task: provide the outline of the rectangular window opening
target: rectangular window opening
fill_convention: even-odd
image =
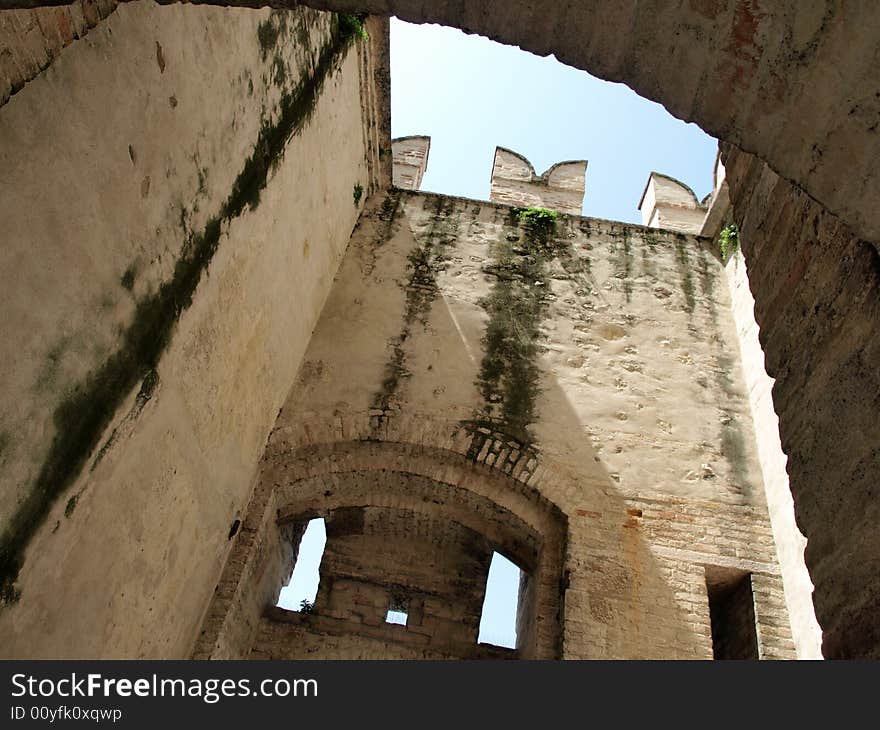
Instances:
[[[491,561],[487,579],[477,642],[508,648],[517,648],[517,619],[521,581],[524,574],[517,565],[499,553],[494,551]]]
[[[385,623],[406,626],[408,622],[409,604],[408,600],[402,597],[396,596],[391,599],[385,619]]]
[[[313,611],[320,581],[320,566],[326,544],[326,531],[324,518],[316,518],[309,521],[301,538],[293,571],[288,585],[281,589],[276,605],[287,610],[309,613]]]
[[[756,622],[754,606],[754,598],[750,573],[733,569],[706,566],[706,581],[709,604],[714,660],[753,660],[759,658]]]

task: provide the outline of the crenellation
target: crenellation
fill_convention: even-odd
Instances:
[[[421,188],[422,179],[427,168],[430,148],[430,137],[424,136],[411,136],[392,139],[393,169],[393,187],[405,190],[417,190]]]
[[[561,162],[552,166],[541,175],[537,174],[529,161],[522,156],[508,149],[496,147],[490,183],[490,201],[526,208],[546,208],[569,214],[580,215],[585,191],[585,176],[588,162],[583,160]]]
[[[833,94],[810,58],[765,89],[767,63],[792,55],[789,10],[769,9],[757,19],[754,53],[704,45],[729,34],[732,11],[679,8],[660,24],[679,52],[650,55],[658,25],[597,7],[573,15],[605,21],[555,40],[512,23],[497,36],[594,65],[723,136],[712,192],[702,201],[681,181],[652,171],[638,205],[643,225],[583,217],[587,161],[559,161],[540,175],[524,156],[499,146],[493,155],[488,202],[422,191],[431,137],[390,138],[388,22],[375,15],[349,31],[337,15],[303,6],[257,10],[85,0],[50,9],[29,0],[0,0],[32,8],[0,11],[0,151],[5,187],[0,200],[7,237],[0,261],[7,316],[0,422],[0,639],[11,657],[615,659],[874,657],[879,647],[876,504],[868,499],[876,482],[878,262],[872,192],[880,179],[862,128],[877,106],[840,42],[851,19],[817,31],[816,54],[849,72]],[[489,568],[499,554],[519,568],[515,647],[497,647],[478,639]],[[307,523],[320,516],[328,528],[317,595],[304,612],[279,608],[279,596],[300,560]],[[515,10],[388,0],[408,19],[469,18],[468,29],[490,28]],[[845,120],[817,125],[812,106],[827,114],[834,97],[856,104]],[[391,608],[406,614],[405,626],[388,622]]]

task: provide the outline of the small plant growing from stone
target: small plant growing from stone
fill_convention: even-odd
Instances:
[[[559,214],[555,211],[543,208],[530,207],[530,208],[519,209],[516,214],[519,222],[530,234],[541,242],[545,242],[555,230],[555,225]]]
[[[358,206],[362,198],[364,190],[362,185],[360,183],[356,183],[353,189],[353,195],[354,205]]]
[[[368,34],[363,24],[362,18],[355,15],[342,13],[338,15],[339,28],[341,36],[346,39],[359,40],[368,40]]]
[[[719,235],[719,241],[720,251],[723,259],[726,260],[738,249],[739,243],[739,234],[737,224],[731,223],[723,228]]]
[[[315,610],[314,608],[314,604],[307,599],[303,599],[300,604],[300,612],[306,614],[314,614]]]

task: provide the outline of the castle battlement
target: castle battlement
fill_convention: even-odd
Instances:
[[[587,160],[567,160],[553,164],[542,174],[538,174],[530,161],[515,151],[499,146],[495,151],[491,175],[489,201],[519,207],[542,207],[573,215],[581,215],[586,186],[585,179],[588,164]],[[690,187],[670,176],[654,171],[650,173],[638,205],[644,226],[693,234],[702,234],[710,206],[717,196],[724,180],[724,171],[717,159],[714,178],[716,183],[713,193],[701,202]],[[398,138],[392,141],[393,159],[393,179],[395,187],[405,190],[419,190],[427,168],[430,145],[430,136],[419,135]]]

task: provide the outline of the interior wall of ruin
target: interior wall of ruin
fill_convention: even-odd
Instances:
[[[468,490],[494,478],[507,479],[510,493],[529,487],[566,517],[564,565],[556,581],[564,602],[562,656],[573,658],[712,657],[705,569],[708,565],[751,573],[761,658],[795,656],[765,500],[724,269],[705,238],[574,216],[560,216],[552,235],[542,244],[508,206],[421,193],[400,192],[372,201],[360,219],[294,386],[272,432],[258,483],[269,493],[287,495],[258,512],[272,526],[282,513],[285,500],[296,499],[305,469],[316,484],[300,506],[319,510],[335,493],[338,472],[427,473],[432,479]],[[231,555],[245,562],[261,542],[257,523]],[[286,630],[276,609],[261,635],[277,638]],[[374,449],[368,468],[362,449]]]
[[[624,82],[640,95],[660,103],[677,118],[698,123],[708,133],[759,155],[777,174],[794,181],[867,240],[880,241],[880,221],[874,205],[880,191],[880,173],[875,162],[880,154],[880,137],[875,132],[880,105],[874,72],[880,11],[874,3],[841,4],[784,0],[760,5],[751,0],[690,0],[671,9],[655,0],[596,0],[588,4],[560,4],[546,0],[443,0],[427,3],[422,0],[306,0],[305,5],[325,10],[393,16],[408,22],[435,23],[455,27],[540,55],[553,55],[561,62],[612,82]],[[302,0],[208,0],[209,4],[260,7],[298,6]],[[38,7],[48,0],[0,0],[0,8]]]
[[[0,54],[0,105],[4,104],[10,97],[49,66],[71,43],[81,38],[117,8],[117,0],[75,0],[68,5],[57,7],[11,10],[0,13],[0,36],[3,40],[3,50]]]
[[[260,116],[243,87],[242,72],[250,70],[256,96],[278,110],[273,57],[262,58],[258,28],[266,12],[241,25],[203,20],[209,9],[127,6],[100,23],[113,4],[84,2],[11,21],[1,32],[29,40],[0,57],[0,93],[9,100],[1,110],[4,216],[12,233],[0,270],[10,303],[6,338],[17,355],[4,373],[3,402],[16,405],[0,433],[1,518],[9,517],[0,558],[18,579],[4,582],[4,598],[20,601],[0,614],[0,630],[9,654],[90,656],[113,644],[126,656],[180,655],[188,650],[199,594],[186,579],[220,571],[231,517],[242,511],[250,487],[240,486],[272,420],[261,408],[280,405],[307,338],[346,235],[344,215],[331,224],[335,232],[305,231],[290,248],[266,234],[293,214],[273,182],[278,175],[295,185],[300,175],[285,161],[273,171],[257,206],[223,222],[208,276],[185,281],[184,292],[198,285],[193,300],[172,298],[174,332],[157,368],[102,383],[129,385],[124,401],[96,419],[72,419],[100,437],[86,450],[59,451],[85,466],[68,482],[66,460],[48,459],[67,418],[81,413],[82,395],[121,349],[143,302],[173,279],[185,240],[210,230],[259,135]],[[807,552],[830,656],[860,656],[878,645],[876,507],[871,477],[877,472],[876,431],[876,247],[859,236],[876,240],[877,136],[868,133],[877,105],[870,61],[876,47],[877,10],[866,4],[843,15],[832,7],[789,2],[756,12],[749,2],[690,3],[680,14],[637,12],[637,3],[597,3],[563,18],[541,6],[426,3],[378,3],[406,19],[440,21],[473,29],[629,84],[715,134],[744,144],[845,218],[845,224],[756,162],[740,157],[735,188],[744,252],[758,263],[753,287],[771,375],[781,381],[774,390],[801,526],[811,537]],[[471,434],[456,420],[434,426],[379,408],[333,425],[323,416],[290,432],[297,443],[390,433],[403,440],[432,440],[468,457]],[[22,572],[13,518],[42,474],[63,486],[28,544]],[[588,646],[594,656],[625,645],[596,624],[579,637],[572,622],[567,647]],[[260,294],[300,292],[270,318],[236,279],[260,283]],[[302,130],[284,155],[311,170],[323,169],[304,141],[323,132]],[[568,600],[601,614],[601,595],[580,581]],[[33,231],[21,221],[36,199],[49,200],[51,213]],[[208,546],[198,566],[182,567],[179,555],[194,538]],[[328,199],[349,203],[352,181],[327,185]],[[251,141],[231,145],[223,129],[234,121]],[[244,428],[246,446],[217,443],[232,429]],[[76,170],[51,151],[57,142],[76,153]],[[219,393],[237,394],[232,415],[216,406]],[[112,569],[113,546],[126,555],[146,554]],[[157,20],[173,12],[185,20],[185,32]],[[276,343],[268,360],[249,346],[267,340]],[[197,103],[195,90],[221,100],[210,110]],[[193,154],[214,162],[204,183]],[[559,493],[578,493],[569,469]],[[178,511],[197,535],[179,536]],[[179,625],[159,617],[174,602]],[[175,123],[172,109],[203,124]],[[97,600],[99,578],[114,600]],[[339,10],[372,5],[337,0]],[[113,60],[113,73],[99,68],[98,58]],[[242,313],[217,319],[217,306]],[[223,60],[205,67],[194,59],[215,57]],[[214,494],[236,494],[225,507]],[[171,225],[184,210],[191,222]],[[158,231],[149,239],[128,229]],[[167,161],[177,172],[164,181]]]
[[[732,311],[738,332],[742,366],[751,404],[758,456],[761,464],[765,492],[778,559],[782,573],[787,606],[798,659],[821,659],[822,633],[816,619],[812,596],[813,586],[804,561],[804,550],[807,542],[797,526],[786,464],[787,458],[782,449],[779,436],[779,420],[774,409],[772,397],[773,379],[767,375],[759,337],[759,329],[754,316],[754,299],[750,291],[747,267],[741,250],[737,248],[726,262],[725,269],[731,294]]]
[[[815,613],[823,632],[823,653],[826,658],[877,656],[880,607],[878,512],[875,477],[880,469],[876,415],[880,409],[880,350],[877,346],[876,324],[880,315],[880,257],[876,244],[860,239],[852,229],[806,194],[775,174],[761,160],[725,145],[725,163],[732,205],[746,262],[768,374],[775,379],[772,398],[779,418],[781,443],[785,453],[798,526],[808,536],[805,558],[814,586]]]
[[[0,513],[3,604],[0,614],[1,653],[6,657],[180,657],[188,655],[224,562],[233,530],[251,494],[255,468],[272,424],[291,386],[363,202],[353,192],[360,184],[368,194],[380,184],[375,141],[388,120],[375,119],[385,107],[366,46],[341,36],[334,16],[303,8],[286,13],[138,3],[122,6],[64,49],[0,108],[3,238],[0,265],[5,308],[0,401]],[[388,43],[379,20],[369,43]]]

